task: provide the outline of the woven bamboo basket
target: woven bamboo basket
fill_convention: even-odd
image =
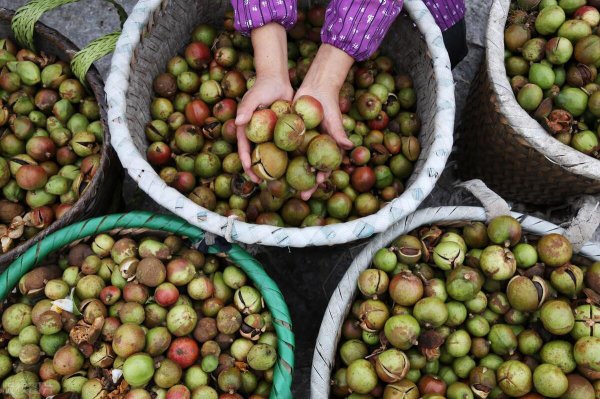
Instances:
[[[459,170],[463,179],[481,178],[495,191],[508,200],[536,204],[550,205],[564,202],[568,198],[579,195],[600,193],[600,161],[577,151],[555,139],[517,103],[506,74],[504,60],[504,28],[507,18],[510,0],[494,0],[489,16],[486,37],[486,58],[471,88],[460,130],[459,147]]]
[[[56,251],[83,241],[101,233],[109,232],[114,235],[128,235],[151,234],[159,236],[173,234],[186,238],[192,245],[205,252],[226,258],[240,267],[246,274],[263,296],[266,305],[272,314],[274,327],[278,338],[278,360],[275,367],[270,399],[292,399],[291,387],[294,362],[294,348],[295,344],[290,313],[282,294],[276,284],[267,274],[259,263],[250,255],[237,245],[228,243],[221,239],[211,243],[202,230],[176,217],[136,211],[125,214],[116,214],[90,219],[72,224],[48,235],[26,251],[7,268],[0,276],[0,301],[4,300],[14,289],[22,276],[37,265],[43,262]]]
[[[85,80],[89,89],[100,106],[101,118],[104,129],[104,139],[101,152],[101,161],[97,172],[84,193],[69,211],[61,218],[32,238],[24,242],[5,253],[0,255],[0,271],[30,247],[48,235],[76,221],[98,215],[107,210],[114,201],[115,193],[115,188],[120,180],[121,172],[117,158],[110,144],[110,136],[106,116],[106,103],[103,91],[103,82],[97,70],[92,66],[85,75]],[[56,31],[38,22],[35,26],[33,40],[36,49],[56,56],[66,62],[70,62],[79,50],[71,41]],[[11,22],[15,12],[0,7],[0,37],[8,37],[14,39],[15,35],[11,27]],[[91,53],[91,61],[95,59]]]
[[[491,206],[484,200],[487,208],[475,207],[446,207],[426,208],[418,211],[400,221],[387,231],[375,237],[354,260],[333,293],[325,313],[317,339],[313,360],[311,379],[311,399],[329,399],[332,369],[335,365],[336,353],[341,334],[341,327],[358,292],[357,285],[358,277],[362,271],[370,267],[374,255],[379,249],[389,245],[397,237],[420,227],[430,225],[460,227],[472,221],[486,222],[494,216],[489,212],[489,208],[498,208],[497,204]],[[530,216],[514,212],[509,213],[519,220],[526,236],[539,236],[551,233],[565,234],[569,237],[573,237],[574,248],[580,247],[578,254],[594,261],[600,261],[600,244],[589,242],[582,236],[590,237],[600,221],[598,215],[591,217],[593,223],[586,225],[585,219],[589,219],[590,212],[598,210],[592,206],[583,215],[580,211],[580,220],[575,219],[570,228],[566,230],[549,222]],[[507,213],[509,206],[494,197],[493,201],[501,202],[499,214]],[[583,245],[574,244],[584,241]]]
[[[229,6],[229,1],[153,0],[141,0],[136,5],[124,27],[113,58],[111,72],[106,86],[112,142],[124,167],[140,188],[162,206],[193,224],[213,233],[241,243],[286,247],[299,247],[340,244],[367,237],[385,230],[395,221],[413,212],[431,191],[444,168],[453,143],[454,103],[454,90],[448,55],[445,49],[440,31],[422,0],[408,0],[404,2],[405,14],[397,19],[384,42],[383,52],[393,58],[399,68],[410,73],[414,81],[418,99],[417,109],[423,123],[420,137],[422,152],[404,193],[375,214],[347,223],[322,227],[286,228],[250,224],[220,216],[197,205],[176,190],[166,185],[146,160],[147,143],[143,128],[150,119],[149,107],[153,94],[152,86],[153,78],[163,71],[167,61],[181,50],[189,40],[190,32],[198,23],[209,23],[219,27],[224,13]],[[308,6],[311,1],[301,1],[300,6]]]

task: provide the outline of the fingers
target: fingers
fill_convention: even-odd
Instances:
[[[317,173],[317,185],[324,183],[329,177],[331,175],[331,171],[328,171],[326,172],[321,171]]]
[[[238,127],[248,124],[251,119],[253,112],[261,105],[257,95],[253,95],[253,92],[248,92],[243,98],[237,109],[237,114],[236,118],[235,123]]]
[[[317,181],[316,185],[312,188],[308,190],[301,192],[301,199],[304,201],[308,201],[311,197],[313,193],[317,190],[318,186],[326,181],[329,177],[331,173],[332,172],[318,172],[316,181]]]
[[[311,197],[313,193],[317,190],[318,186],[319,185],[315,185],[314,187],[308,190],[301,192],[300,196],[303,201],[308,201]]]
[[[340,112],[332,112],[326,115],[326,119],[324,125],[326,129],[330,136],[332,136],[339,146],[343,149],[348,150],[352,149],[354,145],[348,138],[343,128],[341,116]]]
[[[243,168],[246,173],[254,183],[260,183],[260,180],[252,170],[250,151],[250,143],[245,133],[246,126],[238,126],[236,133],[237,138],[238,152]]]

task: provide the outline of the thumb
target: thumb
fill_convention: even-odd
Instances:
[[[344,131],[341,118],[341,114],[335,113],[329,116],[326,122],[326,130],[334,139],[341,148],[347,150],[352,149],[354,146],[352,142],[348,138],[345,131]]]
[[[319,171],[321,172],[318,172],[315,186],[308,190],[301,192],[301,199],[305,201],[308,201],[311,197],[314,192],[318,189],[319,185],[325,182],[329,177],[331,173],[332,172],[325,172]]]
[[[251,146],[249,141],[245,133],[245,126],[239,126],[236,133],[237,137],[238,152],[240,160],[242,164],[243,168],[246,173],[254,183],[259,183],[260,180],[252,170],[250,151],[251,153]]]
[[[238,126],[242,126],[248,124],[251,119],[253,112],[258,108],[259,104],[258,98],[250,93],[246,97],[245,95],[238,107],[237,112],[235,123]]]

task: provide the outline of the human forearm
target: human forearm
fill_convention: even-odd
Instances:
[[[254,51],[254,60],[257,77],[261,78],[264,77],[280,79],[284,77],[289,80],[287,54],[287,41],[286,32],[283,26],[277,23],[270,23],[262,27],[254,29],[251,34]]]

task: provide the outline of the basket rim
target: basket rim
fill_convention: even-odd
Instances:
[[[96,67],[92,64],[86,75],[90,91],[100,106],[100,119],[104,132],[104,138],[100,155],[100,165],[90,184],[83,194],[64,215],[61,219],[56,220],[48,227],[26,241],[19,244],[0,256],[0,269],[15,258],[15,253],[18,257],[28,248],[55,231],[66,226],[87,208],[93,200],[92,187],[101,187],[105,173],[109,171],[109,166],[113,161],[113,150],[111,146],[111,137],[107,117],[105,97],[102,88],[104,83]],[[34,39],[36,43],[43,39],[63,48],[63,55],[70,60],[80,49],[69,39],[56,30],[36,21]],[[9,24],[15,12],[5,7],[0,7],[0,23]]]
[[[112,59],[111,71],[105,87],[109,109],[109,125],[111,130],[113,145],[124,167],[140,188],[161,205],[205,230],[238,242],[284,247],[299,247],[340,244],[364,238],[385,230],[394,222],[416,210],[424,198],[429,195],[442,172],[452,149],[455,112],[454,85],[448,54],[443,44],[441,32],[428,9],[421,0],[406,0],[404,5],[410,17],[426,41],[436,77],[436,88],[438,93],[432,134],[435,138],[427,153],[420,154],[425,161],[420,172],[402,194],[376,213],[353,221],[324,227],[284,228],[248,223],[218,215],[199,206],[174,189],[166,185],[134,145],[127,121],[127,94],[131,70],[130,64],[135,61],[134,52],[152,22],[153,13],[160,10],[166,0],[139,0],[125,24]]]
[[[374,237],[353,261],[341,279],[332,295],[324,314],[317,338],[313,358],[311,376],[311,399],[325,399],[329,398],[331,369],[340,337],[343,320],[350,310],[352,301],[357,292],[357,278],[359,273],[369,267],[373,256],[377,250],[387,245],[397,237],[424,225],[437,224],[441,225],[462,222],[477,221],[486,222],[486,211],[483,207],[465,206],[441,206],[421,209],[396,223],[393,227],[385,232]],[[524,231],[533,234],[564,233],[565,229],[539,218],[517,212],[511,212],[511,215],[520,221]],[[600,243],[589,242],[577,253],[595,261],[600,261]],[[459,217],[468,214],[468,219]]]
[[[0,297],[4,298],[16,286],[19,278],[45,259],[47,254],[57,251],[72,243],[100,233],[116,230],[141,229],[148,228],[148,232],[159,231],[186,236],[191,240],[193,245],[206,244],[206,252],[213,254],[224,254],[243,270],[261,293],[268,307],[272,311],[278,344],[278,360],[274,370],[273,387],[271,397],[286,397],[290,393],[294,363],[294,337],[291,316],[280,289],[256,259],[236,244],[223,246],[218,241],[210,245],[205,241],[205,233],[200,229],[173,215],[156,214],[148,211],[133,211],[131,212],[114,214],[92,218],[72,224],[49,235],[12,262],[10,266],[0,275]],[[283,392],[283,396],[277,396],[276,387],[287,389],[289,393]]]
[[[518,104],[506,74],[504,59],[504,53],[505,47],[503,34],[506,21],[508,16],[510,0],[493,0],[486,30],[486,58],[485,65],[490,81],[492,90],[497,100],[495,104],[499,111],[519,137],[527,143],[533,151],[539,152],[551,162],[572,173],[596,180],[600,180],[600,160],[584,154],[554,138],[533,118]]]

